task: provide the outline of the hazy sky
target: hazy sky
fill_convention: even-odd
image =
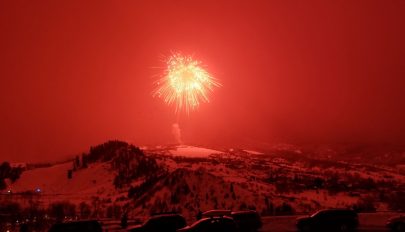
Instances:
[[[152,98],[153,82],[162,71],[162,57],[174,50],[193,55],[207,65],[207,69],[224,84],[211,97],[212,101],[187,117],[181,117],[179,122],[183,141],[194,144],[234,146],[254,145],[279,141],[335,142],[340,141],[389,141],[402,142],[405,137],[405,1],[322,1],[98,1],[0,1],[0,106],[0,159],[15,161],[36,161],[58,159],[87,150],[90,145],[95,145],[109,139],[122,139],[138,145],[173,143],[172,125],[176,120],[173,109],[164,105],[160,99]]]

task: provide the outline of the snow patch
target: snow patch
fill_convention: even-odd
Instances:
[[[175,149],[173,149],[169,151],[172,155],[176,156],[193,157],[208,157],[213,154],[223,154],[223,152],[216,150],[198,147],[190,146],[179,146]]]
[[[256,151],[250,150],[243,150],[246,152],[253,155],[264,155],[264,153]]]

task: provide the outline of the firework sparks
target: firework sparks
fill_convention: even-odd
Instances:
[[[175,111],[178,113],[182,111],[188,113],[193,110],[197,109],[201,102],[209,102],[209,95],[215,87],[219,87],[220,83],[207,72],[203,67],[200,61],[195,60],[190,56],[185,56],[179,53],[175,53],[166,60],[167,67],[163,76],[160,80],[156,81],[156,88],[153,92],[153,96],[161,97],[167,105],[175,105]]]

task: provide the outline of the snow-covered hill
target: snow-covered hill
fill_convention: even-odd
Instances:
[[[396,191],[402,191],[405,185],[404,174],[392,167],[357,163],[326,159],[321,155],[317,156],[294,146],[264,151],[258,151],[239,149],[223,149],[219,150],[193,146],[167,146],[139,149],[126,143],[113,141],[92,148],[89,153],[82,158],[80,165],[69,162],[25,171],[15,183],[10,184],[6,190],[12,190],[8,198],[24,201],[25,197],[33,197],[41,202],[43,206],[56,201],[67,200],[76,204],[86,202],[103,210],[112,205],[128,209],[130,216],[139,216],[162,211],[179,211],[189,218],[195,217],[197,212],[216,208],[225,208],[234,210],[252,208],[264,214],[290,214],[296,212],[305,212],[327,207],[349,207],[361,204],[362,207],[371,202],[378,209],[386,209],[389,205],[389,195]],[[71,168],[76,170],[72,172],[72,178],[68,179],[68,172]],[[28,191],[34,192],[31,194],[20,194]],[[40,192],[34,191],[40,188]]]

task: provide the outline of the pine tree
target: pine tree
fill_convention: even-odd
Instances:
[[[80,167],[80,157],[77,155],[75,159],[75,163],[77,169],[78,168]]]
[[[87,168],[87,155],[83,153],[82,156],[82,166],[83,168]]]

